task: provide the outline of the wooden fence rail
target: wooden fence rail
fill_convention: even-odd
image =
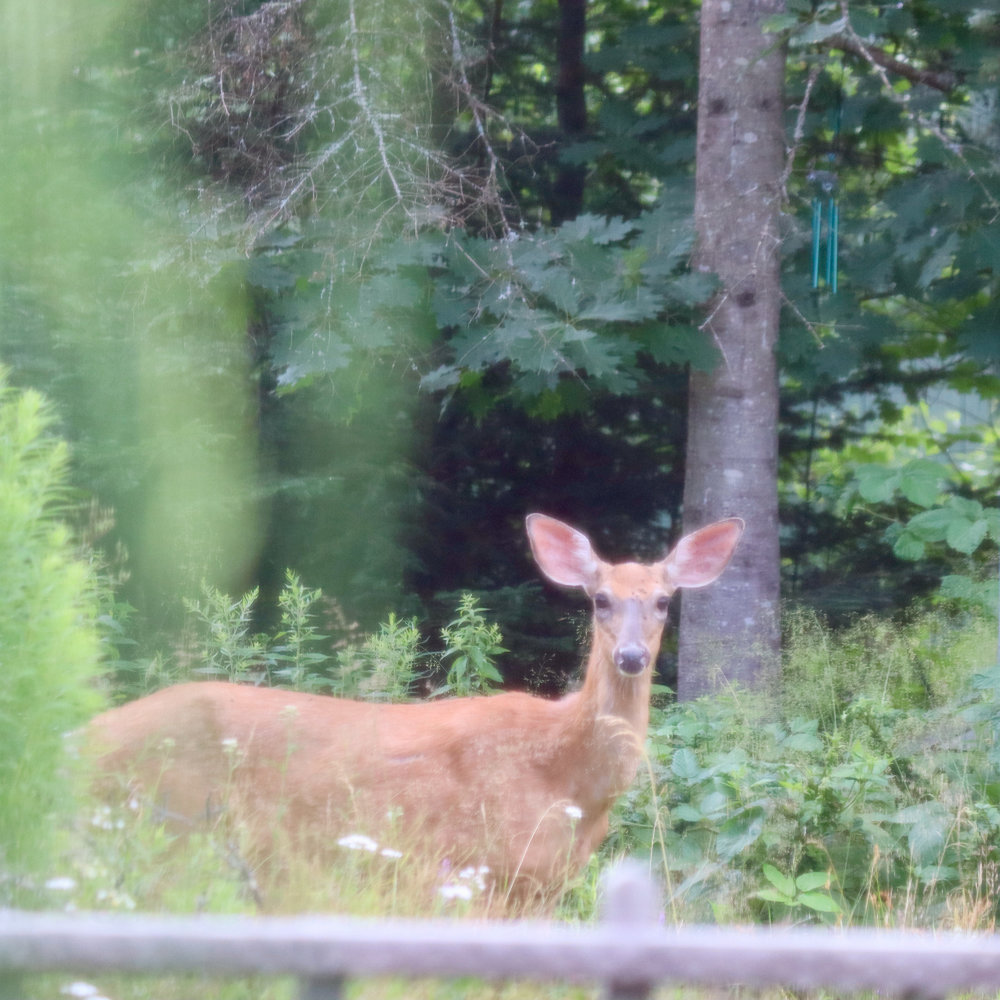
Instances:
[[[191,973],[221,976],[262,974],[293,975],[301,979],[303,1000],[339,998],[345,979],[373,975],[603,983],[610,998],[643,997],[656,984],[677,983],[716,986],[819,988],[848,992],[866,989],[927,1000],[970,989],[1000,990],[1000,939],[993,936],[857,930],[668,928],[658,925],[655,887],[640,871],[624,866],[608,882],[604,922],[585,928],[538,922],[387,921],[340,918],[166,917],[95,914],[41,914],[0,910],[0,974],[67,972]]]

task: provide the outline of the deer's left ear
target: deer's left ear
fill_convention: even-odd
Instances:
[[[728,564],[744,529],[744,522],[738,518],[730,518],[712,524],[683,537],[663,561],[664,574],[673,587],[697,588],[707,586],[716,580]]]

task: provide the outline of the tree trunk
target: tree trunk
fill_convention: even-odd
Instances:
[[[558,122],[563,142],[571,142],[583,135],[588,127],[584,86],[585,78],[583,63],[586,25],[586,0],[559,0],[557,51],[558,70],[555,90]],[[582,209],[586,174],[586,166],[560,163],[555,177],[552,201],[552,221],[556,224],[576,217]]]
[[[702,2],[695,214],[698,237],[696,267],[719,275],[721,288],[709,308],[704,328],[719,350],[720,360],[714,371],[691,375],[684,508],[685,533],[723,516],[743,516],[748,526],[734,560],[720,580],[706,591],[688,591],[682,598],[679,643],[678,694],[682,701],[731,683],[756,690],[767,686],[777,676],[779,577],[777,478],[778,385],[775,352],[780,306],[779,232],[780,182],[784,154],[783,107],[784,53],[775,36],[761,32],[761,20],[784,9],[784,0],[706,0]]]

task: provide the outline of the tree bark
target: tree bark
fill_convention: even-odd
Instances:
[[[784,0],[706,0],[702,3],[696,173],[695,219],[698,236],[695,265],[720,276],[721,288],[709,307],[703,329],[719,349],[720,361],[712,372],[691,374],[684,507],[685,533],[723,516],[743,516],[748,526],[731,566],[710,589],[686,592],[682,598],[679,642],[678,695],[683,701],[723,686],[763,689],[777,676],[779,579],[777,476],[778,383],[775,353],[780,307],[780,264],[778,222],[784,149],[783,120],[784,52],[774,35],[761,32],[761,20],[784,9]]]
[[[563,142],[571,142],[583,135],[587,127],[587,118],[584,83],[585,77],[583,60],[585,45],[586,19],[586,0],[559,0],[558,7],[559,13],[557,47],[557,77],[555,90],[558,122]],[[586,166],[560,163],[554,182],[552,205],[552,221],[556,224],[576,217],[582,209],[586,176]]]

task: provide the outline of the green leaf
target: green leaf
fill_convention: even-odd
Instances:
[[[907,464],[900,473],[899,489],[908,500],[925,508],[931,507],[936,501],[940,492],[940,484],[943,477],[942,467],[937,463],[928,459],[915,459]]]
[[[940,277],[944,269],[950,264],[959,245],[959,238],[957,233],[951,232],[943,243],[934,248],[922,267],[917,283],[922,287],[926,287],[936,279]]]
[[[986,508],[983,513],[984,520],[987,522],[989,535],[995,542],[1000,542],[1000,510],[993,508]]]
[[[711,371],[719,360],[719,354],[711,338],[693,326],[656,322],[647,324],[634,331],[634,335],[654,360],[661,364],[689,364],[698,371]]]
[[[819,735],[819,723],[818,719],[806,720],[797,718],[791,721],[791,731],[781,739],[781,747],[790,751],[813,752],[821,750],[824,744],[822,739]]]
[[[702,769],[693,751],[688,748],[681,748],[674,753],[671,763],[671,770],[676,777],[689,782],[696,780],[702,775]]]
[[[786,900],[791,901],[795,895],[796,889],[794,880],[790,877],[783,874],[779,870],[769,863],[764,863],[762,867],[762,872],[764,876]]]
[[[461,380],[461,369],[451,365],[442,365],[432,371],[422,376],[420,380],[420,387],[421,391],[433,392],[451,389],[458,385]]]
[[[770,889],[763,889],[758,891],[754,895],[758,898],[769,902],[773,902],[789,906],[793,906],[795,901],[793,897],[787,895],[782,893],[778,890]]]
[[[947,532],[955,520],[955,513],[951,507],[938,507],[917,514],[908,521],[904,530],[924,542],[944,541]]]
[[[557,312],[565,316],[573,316],[579,308],[582,289],[576,279],[562,268],[548,268],[539,275],[536,273],[532,275],[531,287],[546,298]]]
[[[774,14],[764,18],[761,23],[761,30],[765,33],[778,33],[795,28],[799,22],[798,17],[792,14]]]
[[[928,801],[902,809],[894,816],[894,821],[908,826],[907,840],[916,863],[926,865],[939,862],[948,838],[949,830],[954,821],[945,807],[938,801]]]
[[[897,537],[893,545],[893,551],[896,556],[905,560],[916,561],[922,559],[926,553],[926,544],[915,533],[905,530]]]
[[[790,44],[794,47],[812,45],[825,40],[844,31],[846,24],[846,18],[838,18],[837,20],[827,23],[817,20],[808,24],[800,31],[793,33],[790,39]]]
[[[259,255],[252,258],[247,269],[247,281],[253,285],[271,291],[280,291],[285,289],[294,288],[301,272],[295,268],[288,266],[287,262],[272,255]]]
[[[697,272],[688,272],[668,282],[665,287],[665,292],[669,297],[686,306],[697,306],[707,301],[711,298],[719,283],[717,277],[713,274]]]
[[[672,819],[693,823],[699,823],[705,818],[703,814],[690,803],[680,803],[672,809],[671,813]]]
[[[742,851],[756,842],[760,837],[763,831],[765,816],[762,808],[754,808],[727,820],[720,826],[716,842],[716,847],[719,858],[724,861],[729,861]]]
[[[829,885],[830,877],[828,873],[824,871],[816,871],[814,872],[807,872],[796,877],[795,882],[797,889],[801,892],[810,892],[818,889],[827,887]]]
[[[559,226],[558,235],[565,241],[581,241],[588,238],[598,245],[605,245],[622,241],[638,228],[636,222],[619,218],[607,219],[601,215],[585,214]]]
[[[891,499],[900,481],[899,473],[895,470],[886,466],[878,464],[866,464],[858,467],[855,471],[855,481],[858,492],[865,501],[872,503],[878,503],[885,502]]]
[[[842,912],[842,908],[829,894],[823,893],[813,893],[803,893],[796,897],[795,902],[812,910],[819,912],[832,913],[836,914]]]
[[[577,316],[578,320],[601,323],[638,322],[652,318],[659,310],[659,305],[648,290],[637,290],[630,300],[625,298],[608,298],[596,300],[583,306]]]
[[[957,574],[947,574],[941,579],[940,594],[944,597],[959,600],[968,600],[976,596],[978,588],[977,582],[967,575]]]
[[[711,791],[698,802],[698,807],[706,817],[710,817],[716,819],[725,815],[729,807],[729,799],[723,792],[717,791]]]
[[[955,519],[948,528],[945,540],[949,546],[960,553],[968,555],[975,551],[986,536],[988,528],[987,522],[983,519],[972,522],[962,519]]]

